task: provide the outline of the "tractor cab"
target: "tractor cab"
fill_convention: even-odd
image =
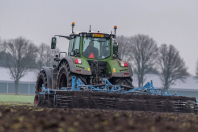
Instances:
[[[70,41],[69,45],[68,54],[70,56],[78,56],[86,59],[87,60],[94,60],[92,59],[103,60],[108,58],[112,58],[113,54],[113,50],[111,50],[113,45],[112,44],[112,37],[113,39],[115,35],[111,35],[102,33],[86,32],[80,32],[78,33],[71,33],[70,38],[71,38]]]
[[[85,59],[88,60],[105,60],[109,60],[114,58],[117,57],[118,47],[118,45],[115,40],[115,34],[111,34],[95,32],[93,32],[92,33],[91,28],[89,32],[75,32],[73,31],[74,23],[72,23],[72,31],[70,35],[71,36],[67,36],[55,35],[52,39],[51,48],[54,49],[55,49],[56,45],[56,40],[55,36],[63,37],[68,39],[69,41],[68,56],[80,57]],[[116,28],[114,27],[115,31],[117,29],[117,25]]]

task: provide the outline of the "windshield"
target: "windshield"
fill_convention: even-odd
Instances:
[[[88,57],[86,58],[99,59],[104,59],[109,57],[110,55],[110,38],[98,38],[88,37],[84,37],[83,42],[83,56]]]

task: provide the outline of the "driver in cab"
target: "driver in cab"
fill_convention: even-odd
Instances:
[[[94,42],[92,41],[90,41],[89,44],[84,52],[84,55],[89,58],[97,58],[98,54],[98,49],[94,47]]]

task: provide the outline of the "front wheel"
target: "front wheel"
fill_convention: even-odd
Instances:
[[[72,76],[75,76],[76,78],[76,82],[79,77],[86,86],[87,83],[86,78],[87,77],[79,74],[72,73],[71,74],[69,64],[67,62],[63,62],[65,63],[62,63],[59,69],[59,71],[57,75],[57,80],[56,85],[57,83],[56,87],[62,89],[60,88],[67,87],[72,87]]]

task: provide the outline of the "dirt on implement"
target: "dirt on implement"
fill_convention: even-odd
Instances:
[[[127,111],[119,110],[121,111],[111,110],[85,109],[51,108],[36,108],[32,106],[18,106],[14,105],[10,106],[6,105],[0,105],[0,132],[62,132],[92,132],[96,131],[101,132],[111,132],[109,131],[118,132],[122,131],[125,132],[149,132],[147,131],[154,132],[196,132],[198,129],[198,115],[191,113],[168,113],[143,111]]]
[[[57,95],[53,95],[42,97],[42,102],[39,103],[39,106],[53,107],[58,108],[82,108],[101,109],[122,110],[131,110],[148,111],[169,112],[196,112],[194,108],[195,104],[195,98],[186,97],[178,96],[165,96],[143,95],[134,95],[116,94],[112,94],[101,92],[68,92],[68,91],[64,93],[64,94],[60,92],[59,94],[57,91]]]

